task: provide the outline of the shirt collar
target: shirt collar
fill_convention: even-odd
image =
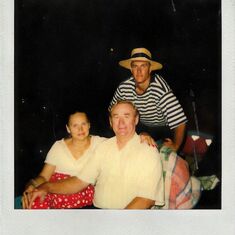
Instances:
[[[140,143],[140,139],[139,135],[135,132],[135,134],[133,136],[126,144],[122,149],[125,149],[129,147],[130,146],[135,145]],[[115,143],[117,147],[117,139],[115,136]]]

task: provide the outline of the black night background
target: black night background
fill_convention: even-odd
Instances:
[[[118,84],[129,76],[130,72],[117,65],[120,60],[129,58],[131,50],[136,47],[147,47],[152,53],[152,58],[163,64],[163,69],[159,71],[169,84],[180,101],[188,118],[188,130],[195,130],[195,123],[190,90],[194,92],[199,127],[200,131],[213,136],[213,142],[199,166],[199,175],[207,175],[216,174],[220,179],[221,175],[221,27],[221,4],[219,0],[195,0],[189,1],[183,0],[95,0],[81,0],[77,1],[53,0],[49,1],[33,0],[17,0],[15,4],[15,80],[14,84],[15,96],[15,196],[21,195],[25,185],[29,179],[36,176],[42,167],[47,153],[53,143],[65,135],[65,118],[70,109],[86,110],[91,117],[92,129],[91,133],[108,137],[109,131],[107,115],[107,107]],[[221,208],[221,186],[201,197],[198,208],[214,209]]]

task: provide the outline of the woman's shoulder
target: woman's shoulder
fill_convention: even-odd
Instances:
[[[61,152],[64,148],[65,144],[64,139],[60,139],[62,140],[58,140],[53,143],[50,149],[47,154],[47,156],[56,155]]]
[[[65,142],[66,140],[67,142],[67,140],[63,138],[59,140],[57,140],[52,144],[51,149],[54,148],[56,148],[64,146]]]
[[[96,135],[91,135],[92,143],[96,145],[101,143],[107,140],[107,138]]]
[[[115,137],[107,138],[101,137],[105,139],[99,144],[99,146],[102,150],[103,149],[109,148],[113,146],[114,143],[115,145],[116,141],[116,137],[114,136]]]
[[[99,140],[106,140],[108,138],[104,137],[97,135],[90,135],[92,139]]]
[[[112,138],[108,138],[95,135],[90,136],[92,137],[92,142],[96,144],[97,148],[99,146],[103,146],[110,143],[110,142]]]

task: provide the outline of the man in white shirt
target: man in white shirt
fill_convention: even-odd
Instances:
[[[154,205],[164,206],[164,187],[161,160],[156,148],[151,147],[144,143],[140,144],[140,137],[136,134],[135,130],[139,120],[139,115],[137,110],[131,102],[127,101],[119,101],[110,109],[110,124],[113,129],[115,136],[100,144],[95,153],[90,159],[82,171],[78,172],[77,176],[61,181],[54,183],[47,183],[40,185],[32,195],[31,204],[38,195],[42,199],[48,193],[55,193],[68,194],[78,192],[92,183],[95,187],[95,193],[93,203],[95,207],[105,209],[146,209],[150,208]]]

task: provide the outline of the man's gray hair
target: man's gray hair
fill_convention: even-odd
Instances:
[[[112,112],[114,108],[115,107],[119,104],[127,104],[131,105],[135,112],[136,116],[139,116],[139,112],[137,108],[133,102],[128,100],[117,100],[112,106],[109,111],[109,116],[111,117]]]

